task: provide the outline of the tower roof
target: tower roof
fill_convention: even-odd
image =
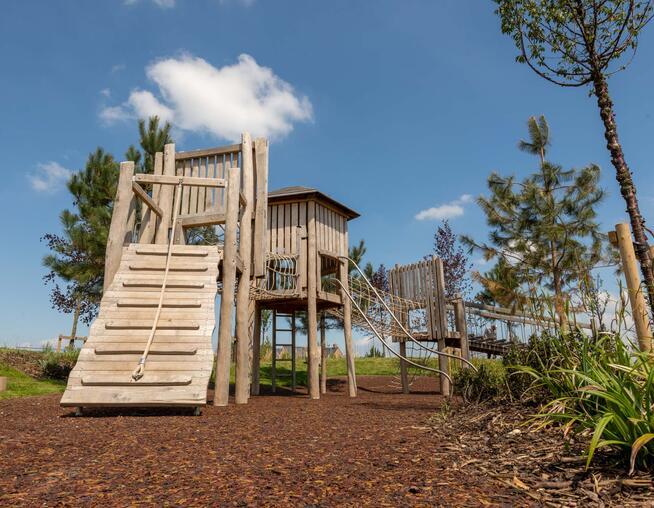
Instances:
[[[273,203],[297,199],[308,199],[313,198],[319,201],[327,202],[339,210],[350,220],[359,217],[360,214],[327,195],[317,189],[301,186],[291,186],[273,190],[268,193],[268,201]]]

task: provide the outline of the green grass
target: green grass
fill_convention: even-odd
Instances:
[[[396,358],[355,358],[355,365],[356,375],[369,375],[392,376],[399,374],[399,360]],[[284,387],[291,385],[291,361],[278,361],[277,366],[277,385]],[[328,359],[327,365],[328,373],[328,377],[341,376],[347,376],[347,368],[345,358],[338,359]],[[307,363],[303,360],[298,359],[296,365],[296,380],[298,386],[307,385]],[[262,360],[260,370],[260,381],[261,385],[271,385],[272,366],[271,362]],[[234,365],[232,365],[230,376],[230,382],[234,384]],[[213,382],[215,373],[212,373],[212,382]]]
[[[37,380],[18,370],[10,367],[4,364],[0,363],[0,377],[8,377],[8,383],[7,390],[0,393],[0,400],[18,397],[43,395],[54,393],[60,393],[64,391],[66,383],[64,381],[46,380]]]

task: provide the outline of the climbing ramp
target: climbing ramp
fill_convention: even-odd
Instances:
[[[98,317],[91,327],[88,339],[81,350],[77,364],[71,373],[60,405],[81,407],[104,406],[185,406],[196,407],[206,404],[207,387],[214,359],[211,340],[215,324],[214,305],[217,289],[218,267],[222,252],[215,247],[201,246],[173,245],[160,316],[152,341],[142,377],[134,379],[133,374],[147,346],[159,304],[168,250],[168,245],[132,244],[124,248],[118,270],[102,299]]]

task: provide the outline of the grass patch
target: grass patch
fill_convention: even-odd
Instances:
[[[8,377],[8,383],[7,390],[0,393],[0,400],[18,397],[44,395],[54,393],[60,393],[64,391],[66,384],[64,381],[51,380],[47,379],[41,380],[35,379],[24,373],[3,363],[0,363],[0,377]]]

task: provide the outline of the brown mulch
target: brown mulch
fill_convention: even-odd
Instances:
[[[553,482],[567,481],[567,476],[556,476],[564,447],[542,451],[533,443],[552,433],[512,432],[525,416],[515,411],[494,411],[483,407],[449,408],[435,392],[435,381],[419,378],[412,395],[401,395],[389,386],[389,377],[359,377],[360,392],[357,400],[346,397],[343,380],[332,380],[329,393],[319,401],[310,401],[304,396],[262,396],[252,398],[248,405],[219,408],[208,406],[198,418],[183,410],[95,410],[82,417],[73,417],[71,410],[58,408],[58,395],[0,401],[0,506],[453,506],[541,505],[549,503],[588,506],[572,487],[570,497],[545,498],[542,492],[551,488],[533,482],[537,469],[543,467]],[[599,478],[598,503],[617,498],[623,506],[647,494],[640,486],[601,483],[608,478]],[[576,483],[586,488],[585,478]],[[617,486],[611,498],[604,497]]]

